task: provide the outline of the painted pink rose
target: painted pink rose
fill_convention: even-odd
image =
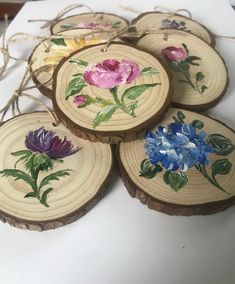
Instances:
[[[121,84],[129,84],[133,82],[140,74],[140,69],[138,65],[134,62],[127,60],[123,60],[119,61],[115,59],[108,59],[98,63],[94,66],[88,66],[85,71],[84,76],[87,83],[94,86],[106,89],[111,89],[120,85]]]
[[[73,102],[77,107],[81,107],[85,105],[86,105],[87,101],[86,103],[87,100],[86,97],[82,95],[80,95],[76,96],[73,100]]]
[[[184,61],[187,57],[187,52],[182,48],[177,48],[173,46],[160,50],[162,55],[167,61],[172,62],[176,61],[179,62]]]
[[[86,29],[110,29],[112,28],[112,24],[108,23],[102,23],[86,22],[82,22],[77,24],[77,28]]]

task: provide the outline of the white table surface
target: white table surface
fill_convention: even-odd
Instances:
[[[208,216],[179,217],[169,216],[149,209],[136,199],[132,199],[128,194],[120,178],[116,174],[109,192],[92,211],[76,222],[58,229],[41,233],[26,231],[14,228],[7,224],[0,223],[0,283],[7,284],[110,284],[235,284],[235,206],[223,212]],[[82,1],[91,6],[94,10],[111,12],[116,13],[131,20],[135,15],[119,8],[117,4],[125,4],[136,8],[141,11],[151,10],[155,5],[162,5],[171,9],[186,8],[192,12],[194,19],[203,23],[215,33],[220,34],[235,35],[235,14],[227,0],[160,0],[156,1],[112,0]],[[53,0],[30,2],[26,4],[8,28],[7,37],[16,32],[28,32],[32,34],[45,34],[49,31],[41,31],[38,23],[27,23],[27,19],[40,18],[52,18],[64,7],[77,1]],[[223,56],[228,66],[231,82],[227,93],[218,106],[206,112],[235,128],[235,41],[223,39],[217,39],[216,47]],[[0,81],[0,101],[1,107],[17,87],[21,79],[25,65],[21,64],[12,69],[12,73]],[[23,58],[27,58],[36,42],[29,42],[15,45],[11,49],[12,55]],[[36,106],[32,103],[22,99],[24,111],[34,110]],[[43,97],[36,89],[33,93],[42,99]]]

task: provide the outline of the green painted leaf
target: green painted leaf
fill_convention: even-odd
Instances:
[[[184,72],[188,72],[190,68],[189,64],[185,61],[180,63],[180,67],[183,71]]]
[[[235,148],[235,146],[232,142],[231,140],[220,134],[216,133],[215,133],[207,136],[206,141],[208,144],[214,148],[216,154],[219,155],[225,156],[230,154],[231,153],[232,153]]]
[[[63,24],[65,25],[61,25],[59,26],[63,29],[69,29],[73,28],[73,25],[71,24]]]
[[[177,118],[178,116],[179,121],[183,123],[185,118],[186,118],[182,111],[178,111],[177,114]]]
[[[155,83],[153,84],[144,84],[131,87],[125,90],[125,91],[122,97],[122,102],[126,97],[126,99],[133,100],[134,100],[144,92],[148,89],[154,87],[158,85],[162,85],[159,83]]]
[[[159,74],[159,70],[158,72],[155,68],[151,67],[147,67],[145,68],[141,71],[141,75],[151,76],[152,75]]]
[[[31,173],[39,170],[42,171],[48,171],[48,170],[53,168],[56,161],[56,160],[49,157],[49,156],[42,154],[36,153],[30,155],[25,162],[25,166]]]
[[[93,128],[95,128],[101,124],[103,122],[107,121],[111,118],[113,114],[119,107],[116,105],[112,105],[108,106],[108,107],[104,109],[99,112],[98,113],[95,118],[93,122]]]
[[[52,181],[59,181],[59,178],[62,177],[68,176],[70,175],[70,171],[72,170],[69,169],[65,169],[67,170],[61,170],[53,173],[45,177],[41,182],[39,186],[39,190],[46,185],[47,185]]]
[[[22,150],[20,151],[12,152],[11,155],[16,156],[21,156],[31,154],[32,152],[28,150]]]
[[[208,87],[204,85],[201,87],[201,93],[204,93],[207,88],[208,90]]]
[[[146,159],[141,162],[139,175],[147,179],[151,179],[157,175],[157,173],[162,171],[162,167],[161,166],[157,164],[155,165],[151,164],[151,162],[147,159]]]
[[[33,190],[36,191],[37,191],[37,186],[35,182],[29,175],[24,172],[20,170],[14,169],[7,169],[0,171],[0,175],[2,175],[4,177],[12,177],[16,180],[21,180],[25,181],[28,185],[30,185]]]
[[[37,193],[35,192],[31,192],[27,193],[24,197],[25,198],[34,197],[32,198],[37,198]]]
[[[120,26],[121,22],[122,21],[117,21],[113,23],[112,24],[112,28],[118,28]]]
[[[47,204],[47,199],[48,195],[53,189],[54,188],[49,188],[46,190],[45,191],[42,195],[41,200],[40,198],[40,203],[44,205],[45,207],[49,207],[48,202]]]
[[[66,91],[65,96],[66,94],[66,101],[70,96],[74,96],[74,95],[79,93],[83,88],[87,86],[83,77],[84,76],[78,76],[76,77],[70,81],[66,89]]]
[[[53,38],[55,39],[51,39],[51,43],[52,42],[57,45],[62,46],[66,46],[66,44],[64,38]]]
[[[200,81],[204,79],[205,77],[205,76],[202,72],[198,72],[197,74],[196,72],[196,81]]]
[[[180,25],[185,26],[186,24],[183,20],[182,22],[181,20]]]
[[[138,102],[139,101],[135,101],[131,103],[128,107],[128,109],[132,112],[130,113],[134,114],[134,110],[136,109]]]
[[[225,175],[229,173],[231,169],[232,165],[232,163],[227,159],[219,159],[221,160],[216,160],[212,165],[211,167],[212,171],[212,175],[214,176],[218,174],[223,175]]]
[[[185,173],[181,172],[176,172],[166,171],[163,176],[163,178],[166,184],[170,186],[174,191],[178,192],[181,188],[187,184],[188,180],[188,178]]]
[[[172,63],[168,63],[169,67],[176,72],[182,72],[181,63],[179,62],[170,62]]]
[[[189,51],[186,44],[183,43],[182,45],[185,50],[186,50],[186,51],[188,55]]]
[[[73,60],[69,60],[70,63],[74,63],[80,66],[84,66],[87,67],[88,65],[88,63],[82,60],[74,59]]]
[[[194,120],[191,122],[191,126],[198,129],[202,129],[204,127],[204,123],[202,121],[198,120]]]
[[[191,64],[193,63],[193,61],[197,60],[201,60],[201,58],[196,56],[188,56],[185,61],[186,61]]]

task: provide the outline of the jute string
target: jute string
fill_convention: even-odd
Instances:
[[[58,13],[56,17],[50,20],[46,19],[31,19],[27,21],[30,22],[46,22],[39,28],[44,29],[50,27],[55,24],[64,16],[69,12],[76,9],[84,7],[88,9],[92,14],[93,12],[93,16],[96,16],[96,14],[88,5],[84,4],[73,4],[66,7],[61,11]]]
[[[21,97],[25,97],[32,100],[42,107],[52,116],[54,121],[55,121],[54,126],[58,126],[59,122],[58,118],[57,117],[53,111],[48,107],[40,100],[32,95],[24,92],[35,88],[37,87],[35,86],[28,86],[32,78],[31,77],[29,70],[30,67],[27,67],[26,72],[25,72],[22,80],[17,90],[15,90],[13,96],[9,99],[7,103],[0,111],[1,116],[0,121],[0,126],[4,121],[5,117],[9,110],[13,111],[12,112],[12,116],[14,117],[18,114],[22,114],[21,113],[19,102],[19,98]],[[46,83],[42,84],[43,85]]]

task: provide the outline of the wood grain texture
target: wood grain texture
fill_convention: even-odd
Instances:
[[[51,26],[50,30],[51,34],[56,34],[59,32],[63,31],[64,29],[65,28],[61,27],[62,25],[71,24],[75,23],[76,24],[88,22],[103,24],[111,23],[120,22],[118,29],[122,29],[127,27],[129,23],[127,20],[120,16],[114,14],[108,13],[98,12],[94,12],[96,13],[81,13],[77,15],[70,16],[63,19],[62,19],[53,25]]]
[[[173,191],[163,180],[164,171],[157,174],[157,176],[151,179],[146,179],[139,176],[139,173],[141,161],[147,157],[144,148],[145,140],[138,140],[126,143],[120,143],[117,152],[117,158],[119,165],[121,176],[126,187],[130,195],[138,199],[152,209],[171,215],[184,215],[182,216],[212,214],[226,209],[235,203],[235,155],[234,151],[226,157],[233,163],[231,171],[228,175],[219,175],[219,183],[230,193],[230,195],[223,192],[214,186],[194,168],[192,168],[186,172],[189,179],[188,183],[178,192]],[[219,133],[230,139],[234,144],[235,138],[235,131],[218,121],[211,118],[188,111],[182,110],[186,117],[185,121],[188,123],[195,119],[199,119],[205,123],[203,130],[207,133]],[[176,115],[178,109],[171,108],[159,125],[165,126],[172,122],[172,116]],[[209,153],[210,165],[217,159],[222,157]]]
[[[178,48],[182,48],[182,44],[186,44],[189,51],[189,56],[197,56],[201,60],[197,60],[198,66],[194,66],[190,65],[190,71],[191,79],[195,82],[196,74],[197,72],[201,72],[205,75],[204,79],[200,82],[208,87],[202,95],[196,91],[190,86],[179,81],[185,79],[182,73],[172,70],[174,87],[173,102],[175,106],[196,111],[200,111],[208,109],[216,105],[226,93],[229,83],[229,76],[225,61],[218,52],[205,42],[196,36],[186,32],[168,29],[166,30],[167,40],[164,39],[162,34],[150,34],[143,37],[138,41],[138,46],[148,49],[149,51],[153,53],[159,58],[163,58],[161,51],[166,48],[173,46]],[[169,66],[166,60],[164,60],[166,66]]]
[[[102,52],[103,44],[85,48],[73,54],[68,58],[60,63],[56,70],[53,88],[55,95],[53,99],[53,106],[58,116],[65,125],[76,135],[84,139],[88,139],[92,141],[98,141],[106,143],[115,144],[121,141],[128,141],[133,140],[141,136],[145,130],[162,118],[171,102],[173,87],[170,83],[171,77],[166,69],[162,65],[160,61],[150,54],[133,46],[119,43],[112,43],[108,48],[107,52]],[[115,59],[119,60],[126,59],[137,63],[141,69],[150,66],[157,69],[160,73],[150,76],[139,76],[134,83],[129,85],[125,84],[119,86],[118,91],[122,95],[127,88],[135,85],[157,83],[161,84],[144,92],[138,99],[138,106],[136,109],[136,117],[134,118],[125,113],[121,110],[116,111],[110,120],[100,125],[95,130],[93,127],[93,121],[96,115],[101,110],[100,107],[91,104],[84,108],[77,108],[73,103],[72,99],[65,100],[65,92],[72,75],[76,73],[76,66],[69,63],[69,60],[78,58],[90,63],[91,65],[106,59]],[[83,89],[83,93],[99,97],[106,100],[113,99],[108,91],[104,89],[89,85]]]
[[[62,124],[57,127],[52,126],[53,120],[48,113],[40,112],[36,112],[18,116],[4,123],[0,128],[0,136],[1,146],[0,153],[2,158],[0,164],[0,170],[13,168],[16,161],[15,157],[10,154],[13,152],[26,149],[25,143],[25,138],[29,131],[37,129],[43,126],[47,130],[54,131],[60,138],[67,137],[74,145],[82,148],[79,152],[63,159],[63,163],[56,164],[51,172],[66,169],[72,169],[70,175],[58,180],[50,182],[50,186],[54,188],[48,197],[48,208],[39,203],[37,199],[33,198],[24,198],[24,195],[30,191],[29,185],[20,180],[15,181],[12,177],[0,177],[1,181],[0,190],[0,218],[2,221],[19,228],[41,231],[57,228],[75,221],[81,217],[94,207],[104,194],[110,180],[113,164],[112,151],[109,145],[100,143],[94,143],[78,138],[70,133]],[[43,171],[40,175],[40,179],[49,174]],[[17,170],[20,166],[25,171],[22,163],[17,163]]]
[[[214,47],[216,43],[214,34],[206,27],[200,23],[196,21],[182,15],[176,14],[173,17],[171,13],[152,12],[147,12],[141,14],[132,21],[132,25],[137,25],[139,29],[143,31],[154,30],[158,30],[162,28],[162,20],[167,19],[171,20],[171,21],[175,20],[178,23],[182,22],[181,21],[185,22],[185,25],[189,31],[191,33],[199,37],[213,47]]]

